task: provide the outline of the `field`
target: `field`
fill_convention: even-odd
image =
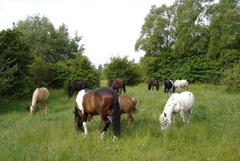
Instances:
[[[0,161],[63,161],[67,160],[76,161],[147,161],[157,160],[170,161],[240,161],[240,93],[227,92],[223,86],[216,86],[204,84],[198,84],[190,85],[189,89],[195,96],[195,104],[193,108],[190,125],[186,125],[182,123],[178,114],[176,117],[176,122],[169,130],[164,132],[160,131],[159,116],[170,94],[164,94],[162,86],[158,92],[154,91],[147,91],[146,84],[141,84],[133,87],[127,87],[127,93],[124,95],[134,96],[138,101],[137,108],[146,110],[134,114],[135,121],[133,125],[128,125],[126,115],[121,115],[121,123],[122,129],[120,138],[114,141],[111,127],[107,132],[105,140],[100,139],[100,125],[99,118],[95,117],[88,125],[89,135],[84,139],[83,134],[75,131],[73,119],[73,113],[74,97],[68,101],[65,90],[50,90],[49,107],[49,112],[45,115],[41,110],[32,116],[26,111],[26,106],[30,104],[31,98],[24,100],[0,100]]]

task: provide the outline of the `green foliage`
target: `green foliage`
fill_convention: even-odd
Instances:
[[[240,89],[240,62],[237,63],[239,64],[237,64],[233,67],[224,71],[222,77],[221,82],[227,86],[227,89],[232,90],[234,90],[239,91]]]
[[[30,48],[30,53],[36,57],[40,57],[42,59],[46,62],[51,63],[55,63],[61,60],[66,60],[70,58],[73,58],[75,53],[79,52],[83,52],[84,50],[83,46],[79,47],[78,43],[80,42],[81,38],[76,34],[74,38],[72,40],[69,36],[68,30],[66,25],[64,24],[60,25],[58,29],[55,29],[53,25],[46,16],[40,17],[39,15],[35,15],[33,16],[29,16],[24,20],[19,21],[15,27],[15,28],[23,33],[23,39]]]
[[[32,79],[37,87],[45,86],[49,86],[52,78],[53,78],[53,76],[51,72],[51,65],[49,63],[45,63],[42,59],[38,58],[37,57],[31,65],[29,65],[29,72],[32,78]]]
[[[16,30],[12,30],[8,29],[9,30],[4,30],[0,32],[0,54],[1,52],[0,59],[0,77],[1,83],[0,94],[3,96],[10,96],[8,95],[17,96],[23,96],[28,92],[32,85],[32,83],[29,79],[27,70],[32,58],[29,52],[28,46],[22,41],[21,42],[22,33]]]
[[[140,60],[140,65],[144,75],[144,79],[154,76],[160,80],[169,79],[186,79],[192,82],[196,82],[219,83],[220,78],[223,71],[234,66],[240,59],[240,39],[239,35],[240,27],[240,11],[239,2],[235,0],[222,0],[217,4],[209,3],[211,0],[204,1],[200,0],[186,0],[182,1],[176,1],[172,6],[168,7],[164,5],[159,7],[153,6],[148,14],[142,27],[141,35],[140,36],[136,43],[136,50],[145,50],[145,56]],[[168,50],[166,47],[166,42],[170,42]],[[172,41],[166,41],[170,39]]]
[[[95,67],[89,60],[86,56],[84,56],[81,54],[77,54],[75,58],[73,59],[71,59],[66,63],[68,67],[68,77],[65,83],[66,84],[70,82],[72,80],[83,80],[87,83],[87,87],[90,88],[95,88],[99,86],[100,80],[100,74],[98,70]]]
[[[110,63],[104,65],[104,69],[103,71],[105,76],[108,81],[112,80],[120,78],[120,79],[124,80],[127,85],[134,85],[140,82],[141,80],[140,72],[139,69],[138,65],[133,62],[128,60],[126,56],[122,58],[118,56],[119,57],[111,57],[110,59]]]
[[[141,34],[139,38],[136,43],[135,48],[137,50],[144,50],[146,53],[146,55],[158,55],[162,52],[165,51],[169,51],[173,47],[174,39],[173,32],[174,28],[173,23],[173,18],[174,8],[163,5],[164,6],[162,6],[158,8],[156,6],[152,6],[150,12],[145,19],[145,22],[142,28]]]

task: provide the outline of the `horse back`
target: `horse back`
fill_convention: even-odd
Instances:
[[[39,102],[43,102],[47,101],[47,100],[49,96],[49,92],[47,88],[43,87],[42,87],[38,89],[38,97],[37,98]]]
[[[120,107],[121,113],[129,113],[134,110],[135,110],[135,106],[136,102],[134,101],[133,101],[132,97],[126,96],[119,96],[118,98]]]
[[[98,89],[96,90],[90,91],[85,94],[83,98],[83,102],[84,112],[94,115],[98,115],[100,113],[107,113],[110,115],[111,110],[113,101],[113,96],[112,92],[107,91],[107,90]],[[111,88],[106,88],[109,89]]]

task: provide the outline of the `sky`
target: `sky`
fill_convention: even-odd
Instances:
[[[28,16],[32,16],[37,14],[48,17],[51,23],[57,28],[63,23],[67,25],[70,36],[73,36],[76,32],[82,37],[81,44],[84,44],[85,48],[85,52],[84,53],[95,66],[102,65],[110,62],[110,57],[117,56],[123,57],[127,56],[129,60],[134,60],[137,64],[144,53],[143,51],[135,52],[135,44],[140,35],[141,27],[144,23],[144,19],[149,12],[152,5],[160,6],[163,4],[171,5],[175,0],[1,0],[0,11],[0,30],[12,28],[13,21],[15,24],[20,20],[25,20]]]

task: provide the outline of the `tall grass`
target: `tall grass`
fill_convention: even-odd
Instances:
[[[123,115],[121,117],[122,128],[121,137],[114,142],[111,127],[107,132],[107,137],[103,140],[100,139],[100,122],[98,117],[94,117],[92,121],[88,123],[89,135],[84,139],[83,134],[75,131],[73,119],[73,112],[74,98],[68,100],[65,90],[50,90],[49,107],[49,112],[45,115],[41,110],[32,116],[26,111],[26,106],[30,104],[31,100],[0,100],[0,161],[26,161],[30,160],[39,161],[47,160],[52,161],[68,160],[75,161],[106,161],[110,160],[135,161],[163,160],[178,161],[235,161],[240,160],[240,114],[239,93],[227,93],[222,86],[216,86],[204,84],[200,84],[190,85],[189,89],[195,96],[195,104],[193,110],[190,124],[184,125],[177,114],[175,123],[170,129],[164,132],[160,131],[159,116],[170,94],[163,94],[162,87],[159,92],[153,91],[147,91],[147,86],[142,84],[133,87],[127,87],[127,93],[124,95],[134,96],[138,100],[137,109],[145,109],[144,112],[134,113],[135,121],[133,125],[127,125],[127,116]]]

